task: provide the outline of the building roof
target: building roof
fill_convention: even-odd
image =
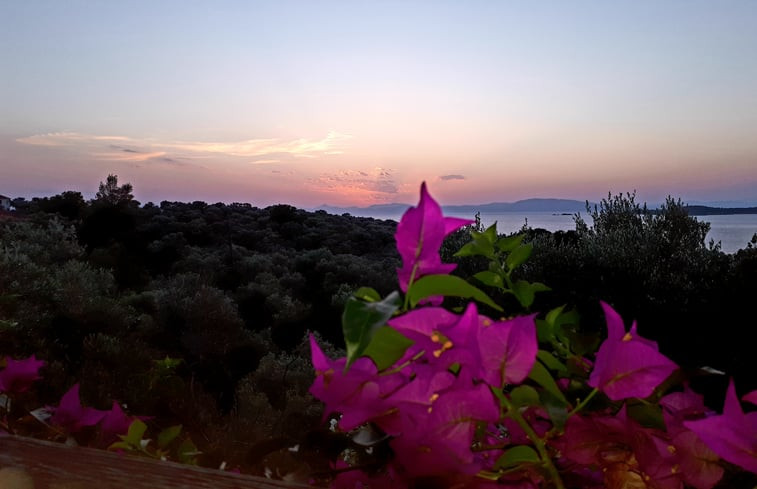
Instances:
[[[5,196],[0,194],[0,200],[2,199],[6,199],[11,200],[10,197]]]

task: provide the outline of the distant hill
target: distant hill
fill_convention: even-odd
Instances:
[[[472,215],[476,213],[537,212],[573,213],[585,211],[585,202],[576,200],[544,198],[534,198],[517,201],[512,203],[499,202],[483,204],[449,205],[442,207],[447,214]],[[364,207],[342,207],[322,205],[313,210],[323,210],[332,214],[340,214],[347,213],[358,216],[386,216],[390,217],[401,215],[411,204],[390,203],[392,204],[381,204]]]
[[[749,214],[757,214],[757,207],[742,207],[728,208],[714,207],[699,205],[690,205],[685,207],[690,216],[724,215]]]

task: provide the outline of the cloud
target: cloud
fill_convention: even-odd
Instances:
[[[186,158],[205,158],[218,156],[256,158],[265,158],[252,163],[272,162],[283,157],[296,158],[315,158],[319,156],[338,155],[343,154],[346,147],[352,136],[334,131],[330,131],[321,139],[300,138],[296,139],[267,138],[253,139],[231,142],[208,142],[143,139],[143,140],[120,136],[105,136],[71,132],[59,132],[35,135],[16,139],[17,142],[28,145],[52,147],[70,147],[79,149],[101,159],[123,161],[144,161],[170,154]],[[132,158],[117,157],[110,150],[137,155]],[[133,148],[145,148],[140,150]]]
[[[310,158],[320,155],[337,154],[343,154],[343,148],[352,136],[332,131],[324,139],[316,140],[301,138],[292,140],[272,139],[252,139],[235,142],[179,142],[163,143],[163,147],[194,153],[212,153],[248,157],[279,155]]]
[[[153,152],[140,152],[133,150],[121,150],[121,152],[113,153],[95,153],[91,154],[98,159],[108,161],[139,162],[141,162],[153,159],[160,159],[165,162],[166,158],[166,152],[161,151]],[[168,160],[173,161],[169,157]]]
[[[307,185],[311,190],[335,195],[339,198],[348,197],[352,200],[364,203],[387,202],[398,193],[398,186],[391,170],[378,167],[368,171],[356,170],[343,170],[332,173],[324,173],[307,181]]]
[[[465,178],[463,175],[455,174],[451,174],[449,175],[445,175],[437,177],[442,181],[461,180],[465,180]]]
[[[100,136],[84,134],[72,132],[56,132],[36,135],[15,139],[19,143],[31,145],[52,147],[73,146],[84,143],[86,144],[95,142],[112,141],[131,141],[131,138],[120,136]]]

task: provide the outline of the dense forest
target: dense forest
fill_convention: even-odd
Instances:
[[[70,190],[52,197],[13,200],[14,210],[0,215],[0,355],[20,356],[34,354],[47,362],[39,395],[42,402],[52,403],[75,382],[81,381],[82,396],[91,405],[105,409],[114,398],[128,405],[130,412],[152,416],[154,425],[183,424],[205,455],[204,463],[217,466],[222,460],[256,472],[267,454],[317,433],[322,410],[306,391],[313,379],[306,339],[309,330],[333,345],[332,357],[342,345],[341,315],[344,302],[360,285],[370,285],[384,295],[398,288],[395,279],[400,260],[394,245],[395,222],[301,210],[284,204],[260,209],[247,204],[161,202],[142,205],[134,200],[131,186],[110,175],[91,202]],[[747,329],[756,327],[752,302],[757,295],[757,248],[751,242],[732,256],[705,242],[708,225],[688,216],[683,203],[669,199],[659,212],[650,212],[630,195],[611,196],[587,211],[588,223],[576,215],[576,230],[552,233],[538,229],[522,229],[534,252],[519,272],[524,279],[546,283],[552,291],[539,293],[531,309],[542,312],[563,304],[577,311],[581,321],[577,331],[590,343],[603,329],[598,299],[611,303],[625,317],[638,319],[640,333],[659,342],[661,350],[685,368],[692,382],[713,390],[713,399],[720,399],[730,374],[746,392],[757,387]],[[459,263],[456,273],[467,278],[477,269],[475,259],[452,256],[467,241],[473,225],[448,237],[442,259]],[[723,371],[727,375],[707,375],[704,366]],[[508,313],[521,312],[513,300]],[[322,447],[322,438],[309,441]]]

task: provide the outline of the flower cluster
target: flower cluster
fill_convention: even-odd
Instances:
[[[744,414],[731,382],[722,416],[705,408],[702,398],[687,387],[663,396],[662,387],[679,367],[660,352],[656,343],[638,335],[635,322],[627,332],[622,317],[609,305],[602,302],[607,324],[607,336],[592,359],[571,345],[569,335],[560,329],[560,310],[550,312],[544,320],[534,314],[496,320],[481,314],[473,301],[457,314],[440,307],[444,296],[472,297],[489,305],[492,301],[479,289],[452,290],[450,281],[443,278],[455,265],[442,263],[438,252],[444,237],[470,221],[444,217],[438,204],[429,195],[424,182],[418,206],[408,210],[397,227],[396,239],[403,266],[398,270],[399,288],[414,300],[406,300],[404,308],[387,300],[380,302],[383,314],[357,334],[345,326],[345,336],[359,337],[363,346],[349,350],[351,358],[328,359],[311,336],[312,361],[317,375],[310,392],[325,403],[326,414],[338,413],[336,429],[350,434],[357,443],[370,430],[369,451],[382,442],[388,444],[390,456],[380,465],[361,465],[348,449],[334,464],[333,487],[415,487],[426,484],[442,487],[531,487],[684,488],[710,489],[723,477],[725,461],[757,474],[757,412]],[[502,276],[500,283],[512,284],[508,273],[530,250],[513,251],[520,241],[496,241],[496,232],[478,233],[478,238],[486,239],[485,256],[493,257],[496,249],[521,256],[490,267],[487,277]],[[757,390],[743,397],[745,401],[757,403]],[[423,290],[413,289],[420,277],[424,277]],[[346,310],[345,325],[370,323],[350,322]],[[513,289],[525,290],[523,285],[514,284]]]

